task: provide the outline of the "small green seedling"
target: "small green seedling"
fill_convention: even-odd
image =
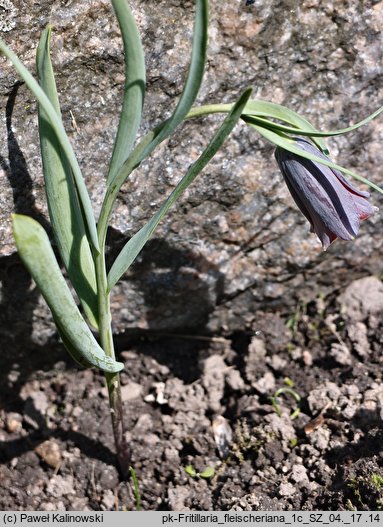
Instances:
[[[215,469],[212,467],[208,467],[201,472],[200,473],[196,471],[192,465],[187,465],[185,468],[185,472],[190,476],[193,478],[199,478],[208,479],[212,478],[215,474]]]
[[[378,490],[382,490],[383,488],[383,476],[377,473],[373,473],[370,478],[371,484]]]
[[[293,388],[295,384],[293,380],[288,377],[285,377],[283,380],[284,383],[287,387],[292,388]]]
[[[285,382],[288,386],[280,388],[276,390],[271,398],[271,402],[278,416],[281,417],[282,414],[278,402],[278,398],[282,395],[290,395],[294,399],[297,404],[296,408],[292,412],[290,416],[291,419],[295,419],[299,415],[300,411],[300,407],[299,406],[301,399],[300,395],[293,389],[294,383],[289,378],[285,378]]]
[[[108,170],[105,176],[105,194],[97,223],[82,171],[63,124],[50,53],[51,26],[47,27],[42,33],[36,56],[37,81],[14,53],[0,39],[0,50],[9,60],[37,100],[39,132],[43,170],[49,214],[61,261],[58,262],[43,227],[30,217],[17,214],[13,216],[14,237],[19,253],[50,308],[59,334],[69,353],[82,367],[95,367],[104,372],[108,389],[113,429],[119,466],[124,478],[130,475],[131,452],[126,442],[119,377],[124,364],[116,360],[113,342],[110,306],[110,291],[128,270],[169,210],[215,155],[240,120],[246,123],[266,139],[284,151],[350,175],[383,193],[375,184],[322,156],[327,150],[323,138],[349,132],[369,122],[381,112],[383,107],[359,123],[341,130],[320,132],[305,119],[286,107],[270,102],[250,99],[252,89],[245,89],[234,103],[193,107],[200,89],[205,68],[208,36],[208,0],[196,0],[193,40],[188,74],[180,97],[171,115],[137,141],[144,103],[146,80],[144,53],[139,32],[127,0],[110,0],[121,30],[125,59],[125,84],[120,118]],[[150,220],[130,238],[108,270],[106,266],[106,239],[109,222],[120,189],[134,171],[160,144],[171,136],[185,120],[207,115],[217,113],[226,115],[203,150]],[[313,152],[301,150],[291,136],[309,137],[317,149]],[[81,313],[61,271],[61,264],[65,267],[67,276],[82,306]],[[284,388],[274,394],[274,407],[279,394],[288,393],[299,403],[298,395],[292,389]],[[211,477],[213,469],[209,468],[198,477]],[[94,336],[95,330],[98,334],[98,341]]]

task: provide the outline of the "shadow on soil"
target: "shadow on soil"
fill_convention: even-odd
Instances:
[[[198,254],[173,248],[164,240],[149,241],[134,269],[133,280],[142,293],[147,314],[149,329],[143,330],[132,328],[116,337],[117,352],[125,349],[138,341],[142,343],[141,350],[169,368],[173,374],[187,382],[192,382],[200,376],[198,356],[207,347],[204,327],[217,299],[221,296],[223,288],[223,274],[214,266]],[[63,345],[58,342],[57,336],[40,339],[47,344],[37,345],[33,332],[40,326],[36,323],[39,294],[17,254],[0,259],[0,281],[2,285],[0,301],[0,347],[2,351],[0,359],[0,394],[1,406],[8,412],[26,413],[26,406],[38,424],[38,428],[32,428],[27,436],[16,440],[0,443],[0,461],[5,463],[36,447],[40,443],[51,437],[71,442],[87,455],[108,463],[114,463],[114,453],[99,442],[75,431],[59,429],[51,430],[45,424],[45,417],[34,407],[31,401],[20,396],[20,391],[32,375],[50,375],[59,361],[65,361],[65,367],[76,373],[76,367],[66,353]],[[5,171],[13,193],[15,212],[33,217],[44,227],[52,238],[51,228],[44,216],[36,209],[32,188],[33,184],[27,165],[12,128],[12,115],[18,91],[22,83],[17,83],[10,92],[6,108],[6,119],[8,146],[8,160],[0,157],[0,164]],[[165,329],[169,321],[163,316],[168,305],[171,309],[170,321],[178,312],[177,330],[170,335]],[[113,249],[111,256],[127,241],[113,229],[110,236]],[[164,319],[163,328],[158,328],[158,319]],[[199,337],[192,336],[198,328]],[[202,275],[209,280],[201,280]],[[188,272],[182,272],[186,267]]]

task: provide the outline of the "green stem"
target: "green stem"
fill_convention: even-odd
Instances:
[[[209,105],[205,105],[197,107],[193,107],[186,116],[185,119],[195,118],[198,117],[210,114],[219,113],[228,113],[233,109],[234,104],[211,104]]]
[[[107,185],[107,190],[103,202],[97,227],[98,232],[99,244],[103,249],[105,246],[106,236],[108,225],[116,198],[123,184],[129,176],[139,165],[144,158],[143,154],[147,148],[159,132],[165,123],[164,123],[147,134],[139,143],[121,168],[111,184]]]
[[[98,291],[98,302],[99,324],[99,328],[101,345],[106,354],[107,355],[114,358],[114,349],[111,325],[110,305],[109,296],[106,290],[106,272],[104,252],[104,246],[102,252],[95,257],[95,262]]]
[[[125,438],[125,429],[123,417],[123,409],[120,384],[120,378],[118,373],[105,373],[105,377],[108,390],[110,410],[118,463],[122,477],[125,479],[129,479],[130,459],[130,449]],[[101,346],[107,355],[114,359],[115,355],[112,330],[111,322],[110,303],[110,297],[107,291],[107,281],[105,259],[105,240],[100,240],[101,252],[95,256],[95,262],[98,291],[99,331]]]

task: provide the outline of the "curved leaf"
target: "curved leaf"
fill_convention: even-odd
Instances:
[[[83,216],[78,197],[75,183],[71,169],[62,150],[61,146],[42,106],[39,103],[38,108],[40,143],[47,200],[50,217],[56,241],[63,263],[67,270],[70,279],[83,305],[86,314],[93,326],[97,328],[97,288],[94,263],[86,233]],[[49,47],[51,27],[47,26],[41,36],[36,57],[36,63],[40,84],[56,111],[59,118],[61,118],[60,108],[51,60]]]
[[[314,133],[318,130],[308,121],[292,110],[288,108],[278,104],[260,100],[250,100],[245,107],[242,117],[245,121],[245,116],[273,118],[287,123],[291,125],[296,133],[297,129],[302,130],[306,130]],[[192,108],[186,118],[193,118],[214,113],[226,113],[232,108],[232,104],[213,104]],[[315,141],[318,147],[328,155],[328,151],[324,142],[320,139]],[[265,126],[270,127],[277,123],[264,119]]]
[[[108,291],[112,288],[119,279],[128,269],[156,229],[158,225],[174,203],[181,195],[187,187],[191,184],[220,148],[239,120],[244,107],[251,94],[251,89],[247,89],[242,95],[232,109],[206,148],[201,155],[190,168],[163,204],[159,210],[127,243],[123,248],[114,263],[108,275]]]
[[[23,215],[13,215],[13,226],[14,236],[20,256],[40,290],[50,309],[57,324],[64,341],[68,346],[70,353],[82,364],[94,366],[106,372],[115,373],[123,369],[123,364],[116,361],[106,355],[95,339],[80,313],[62,275],[48,238],[47,234],[40,224],[31,218]]]
[[[187,78],[181,97],[171,117],[164,122],[147,135],[136,148],[118,172],[108,189],[106,198],[102,207],[106,206],[108,210],[101,213],[101,218],[110,215],[115,197],[122,185],[133,170],[164,140],[171,135],[174,131],[185,118],[193,104],[199,91],[202,81],[205,66],[208,35],[208,0],[197,0],[194,28],[191,61]]]
[[[303,126],[290,127],[269,121],[268,119],[264,119],[253,114],[249,114],[245,111],[242,117],[245,122],[262,126],[285,133],[293,134],[299,133],[299,135],[308,136],[313,138],[324,137],[328,137],[346,134],[357,129],[358,128],[367,124],[379,115],[383,110],[383,106],[382,106],[366,118],[356,123],[345,128],[327,131],[319,131],[314,128],[309,127],[302,125]]]
[[[249,101],[244,113],[246,115],[255,115],[259,117],[265,116],[263,117],[273,118],[291,124],[294,129],[298,128],[300,130],[306,130],[313,134],[317,132],[317,129],[307,120],[294,111],[284,106],[271,102],[260,100],[255,100],[253,101]],[[325,143],[319,138],[314,140],[314,141],[321,150],[327,154],[329,153]]]
[[[345,134],[367,124],[383,112],[383,106],[361,121],[342,129],[326,131],[319,131],[308,121],[297,113],[284,106],[266,101],[258,100],[250,100],[246,106],[242,115],[242,118],[245,122],[266,128],[274,131],[311,137],[320,149],[328,155],[328,151],[325,144],[320,138]],[[186,118],[188,119],[215,113],[226,113],[232,108],[232,104],[213,104],[192,108]],[[270,118],[282,121],[288,125],[277,123],[269,120]]]
[[[140,37],[135,21],[128,4],[127,0],[112,0],[112,4],[115,11],[122,35],[124,47],[125,65],[125,85],[123,103],[122,109],[108,176],[108,183],[112,182],[116,174],[128,157],[133,146],[141,120],[142,110],[144,99],[146,78],[144,54]]]
[[[99,249],[96,225],[89,195],[84,182],[78,162],[64,128],[61,120],[58,115],[56,110],[43,90],[28,70],[22,63],[12,50],[8,48],[2,39],[0,39],[0,50],[12,63],[14,67],[35,97],[45,112],[60,144],[62,149],[65,154],[73,172],[79,198],[86,222],[92,244],[97,252]]]

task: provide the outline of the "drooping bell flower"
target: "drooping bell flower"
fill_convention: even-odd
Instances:
[[[361,221],[366,219],[372,215],[376,209],[368,201],[369,193],[358,190],[338,171],[320,163],[303,158],[280,147],[276,148],[275,156],[290,192],[298,207],[311,224],[311,232],[315,232],[322,244],[324,251],[328,248],[332,242],[339,238],[343,240],[353,240],[358,233]],[[319,149],[306,139],[298,137],[295,139],[295,145],[305,151],[323,159],[330,160]]]

